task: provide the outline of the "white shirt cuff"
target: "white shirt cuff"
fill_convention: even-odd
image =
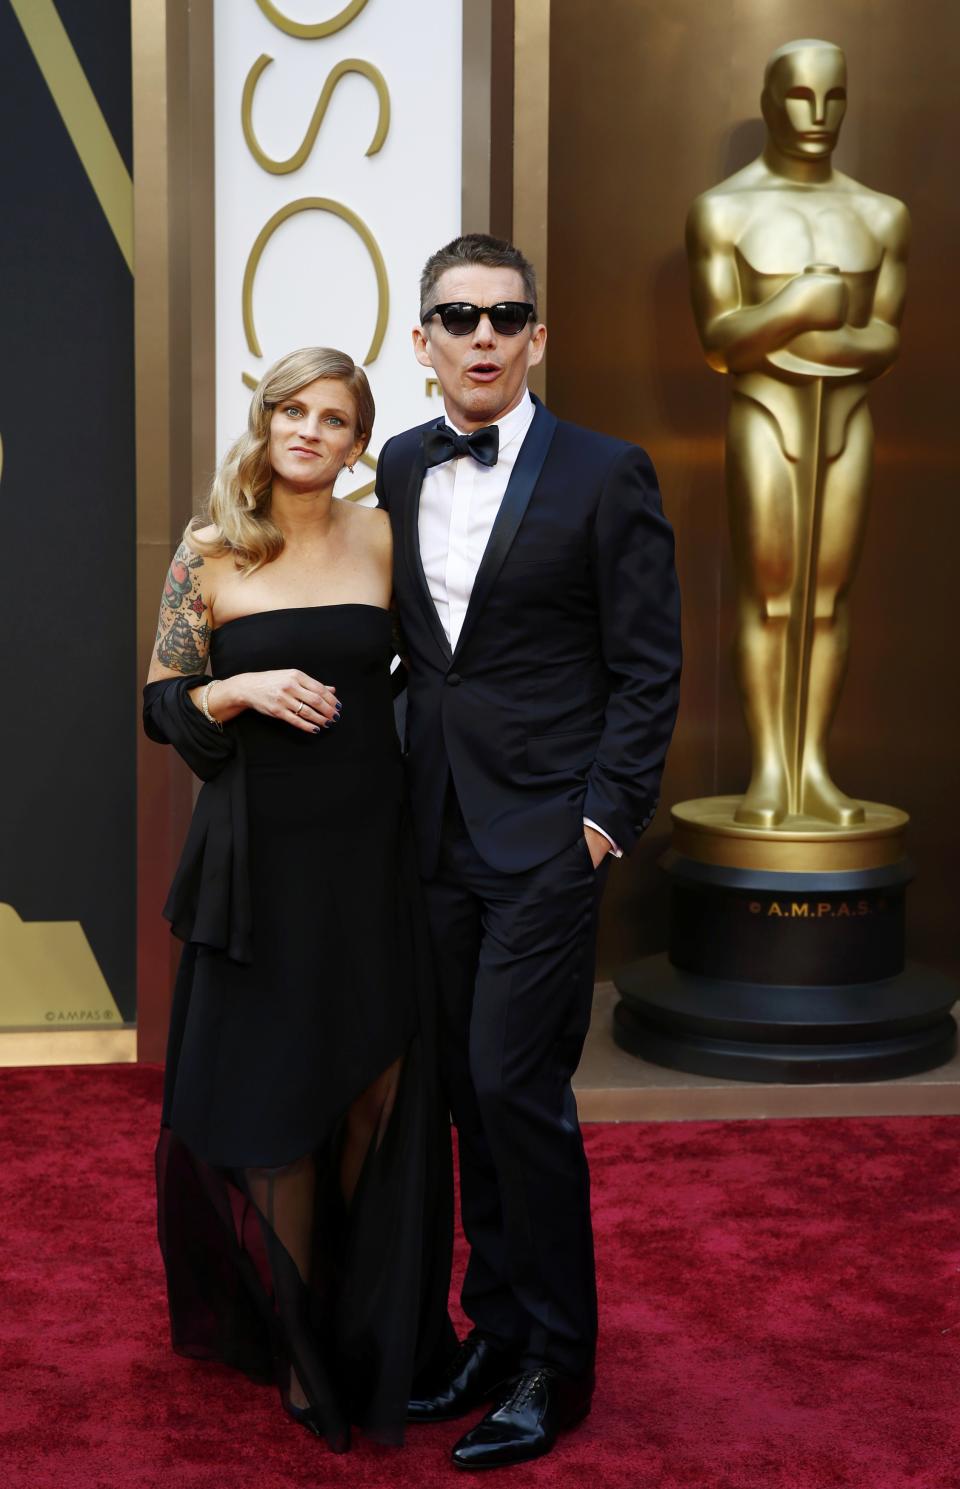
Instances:
[[[611,836],[601,827],[595,822],[585,817],[583,820],[584,826],[588,826],[602,835],[610,845],[610,851],[613,857],[620,859],[623,855],[622,851]]]

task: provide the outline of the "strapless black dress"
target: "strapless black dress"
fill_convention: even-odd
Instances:
[[[445,1295],[450,1253],[449,1125],[435,1081],[429,954],[409,827],[389,668],[394,649],[389,614],[366,604],[269,611],[230,621],[213,632],[213,677],[294,666],[335,687],[343,708],[339,722],[313,735],[248,710],[233,722],[245,777],[251,960],[243,962],[207,945],[186,945],[174,996],[158,1164],[160,1223],[175,1347],[185,1354],[226,1360],[258,1378],[275,1377],[287,1403],[293,1371],[332,1447],[344,1448],[351,1421],[382,1440],[400,1441],[411,1382],[450,1347]],[[373,1128],[357,1174],[345,1180],[350,1108],[399,1062],[399,1073],[372,1102]]]

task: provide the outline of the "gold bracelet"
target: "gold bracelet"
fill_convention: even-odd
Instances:
[[[200,699],[201,710],[206,720],[222,733],[223,727],[222,723],[213,716],[210,712],[208,704],[208,696],[211,689],[214,684],[219,679],[213,679],[204,686],[201,692]]]

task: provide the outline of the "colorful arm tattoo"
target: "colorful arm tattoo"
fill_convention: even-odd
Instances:
[[[164,666],[183,675],[202,673],[206,665],[212,632],[209,606],[202,593],[200,573],[205,561],[201,555],[193,553],[185,543],[181,543],[173,558],[164,584],[156,644],[156,658]]]

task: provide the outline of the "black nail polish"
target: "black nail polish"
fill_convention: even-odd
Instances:
[[[339,714],[337,714],[329,720],[329,724],[335,724],[340,722],[340,718]]]
[[[338,700],[335,706],[338,715],[342,710],[342,703]]]
[[[321,732],[321,726],[314,726],[312,733],[317,734]]]

